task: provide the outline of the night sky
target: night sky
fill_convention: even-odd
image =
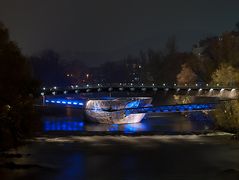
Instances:
[[[114,60],[127,55],[137,53],[140,49],[144,50],[150,48],[158,49],[162,47],[168,37],[175,35],[178,43],[178,47],[182,50],[190,50],[192,45],[199,40],[207,36],[216,35],[223,31],[230,30],[234,28],[235,23],[239,21],[239,0],[0,0],[0,19],[10,30],[11,36],[18,44],[27,56],[45,49],[53,49],[64,54],[80,52],[86,56],[91,56],[91,58],[82,58],[83,61],[87,61],[91,65],[97,61],[100,63],[106,60]]]

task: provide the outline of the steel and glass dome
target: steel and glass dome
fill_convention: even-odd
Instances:
[[[90,121],[99,123],[114,124],[138,123],[144,118],[145,114],[146,113],[139,113],[136,108],[147,107],[151,106],[152,98],[150,97],[123,97],[121,98],[97,99],[92,99],[87,101],[85,107],[86,118]]]

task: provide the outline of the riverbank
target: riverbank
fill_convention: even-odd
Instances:
[[[49,137],[39,137],[34,141],[27,145],[11,151],[5,152],[11,157],[6,157],[0,156],[1,162],[0,169],[1,179],[105,179],[164,179],[168,180],[175,179],[185,180],[190,179],[231,180],[238,180],[239,176],[239,142],[232,139],[232,134],[220,133],[219,134],[197,135],[173,135],[133,136],[85,136]],[[14,154],[22,155],[15,158]]]

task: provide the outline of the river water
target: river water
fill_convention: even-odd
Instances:
[[[78,108],[64,107],[60,106],[56,107],[54,106],[50,106],[41,111],[42,129],[42,133],[45,135],[75,135],[84,134],[88,135],[103,134],[122,134],[126,135],[149,134],[198,134],[208,132],[214,130],[213,119],[210,114],[201,112],[185,113],[186,114],[178,113],[162,113],[146,114],[145,118],[139,123],[131,124],[124,124],[120,125],[116,124],[103,124],[87,122],[85,118],[84,114],[82,110]]]

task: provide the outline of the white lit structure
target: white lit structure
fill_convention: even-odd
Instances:
[[[133,98],[115,98],[103,100],[102,99],[98,100],[88,100],[86,104],[85,109],[86,116],[89,121],[100,123],[113,124],[139,123],[144,117],[146,113],[141,113],[137,112],[135,108],[146,107],[151,106],[152,98],[148,97],[135,97]]]

